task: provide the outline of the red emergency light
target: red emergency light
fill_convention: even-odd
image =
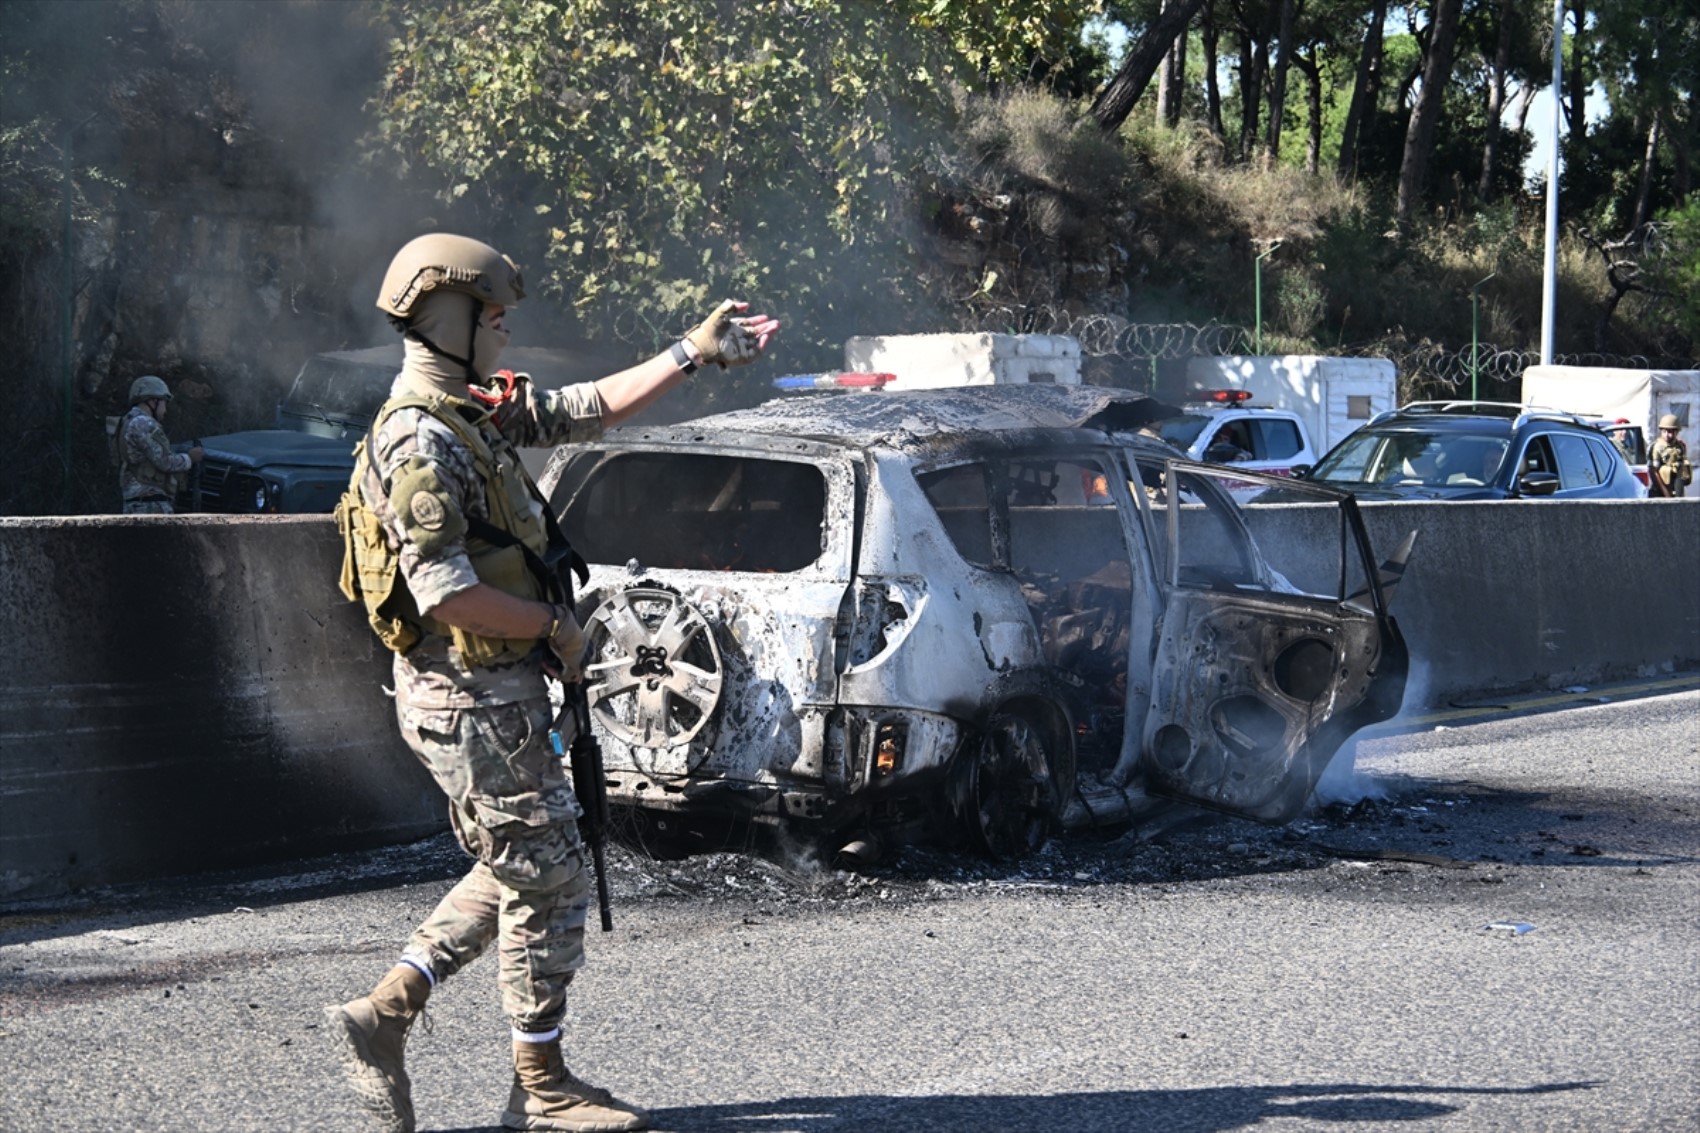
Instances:
[[[1193,400],[1204,401],[1216,404],[1235,405],[1251,400],[1253,396],[1250,390],[1233,390],[1221,389],[1199,391],[1194,395]]]

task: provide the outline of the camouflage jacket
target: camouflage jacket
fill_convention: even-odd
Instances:
[[[162,497],[169,498],[175,494],[178,474],[186,473],[192,466],[189,454],[172,453],[169,440],[161,424],[141,406],[131,408],[120,422],[116,440],[121,498],[126,502]]]
[[[418,456],[430,465],[441,487],[444,507],[458,509],[463,516],[488,520],[485,488],[470,450],[449,427],[421,409],[402,408],[383,418],[372,437],[377,467],[369,468],[359,487],[364,501],[374,511],[399,559],[399,569],[419,610],[430,611],[444,600],[479,583],[461,535],[422,549],[386,496],[398,471]],[[542,644],[524,661],[475,669],[462,664],[448,638],[429,633],[405,654],[394,656],[396,695],[404,705],[429,710],[511,703],[548,694],[542,668],[544,653]],[[470,401],[463,404],[501,461],[526,476],[515,447],[543,447],[591,440],[601,435],[601,401],[592,382],[541,392],[526,380],[516,386],[516,396],[491,414]],[[391,398],[418,392],[404,373],[392,387]]]

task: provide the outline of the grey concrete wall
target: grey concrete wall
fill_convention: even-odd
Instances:
[[[1405,705],[1433,705],[1484,692],[1568,686],[1700,667],[1700,579],[1694,552],[1700,546],[1700,499],[1622,501],[1520,501],[1372,503],[1362,508],[1376,552],[1385,558],[1413,528],[1419,537],[1391,609],[1410,645],[1413,664]],[[1327,511],[1301,507],[1247,508],[1254,532],[1278,562],[1297,556],[1325,573],[1339,536]]]
[[[0,900],[416,838],[445,828],[441,797],[398,737],[385,684],[390,660],[334,585],[341,549],[328,516],[268,518],[164,517],[0,521],[0,845]],[[1414,671],[1407,706],[1489,691],[1562,685],[1700,667],[1700,590],[1692,555],[1700,543],[1700,500],[1370,504],[1365,518],[1382,555],[1415,527],[1419,543],[1392,607],[1413,649]],[[1326,509],[1251,508],[1253,527],[1283,567],[1326,574],[1339,537]]]
[[[173,517],[0,521],[0,805],[0,900],[109,882],[177,874],[417,838],[446,828],[444,805],[429,777],[400,741],[385,685],[390,658],[335,587],[341,547],[328,516],[261,519]]]

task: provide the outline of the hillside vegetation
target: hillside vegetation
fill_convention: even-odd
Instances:
[[[764,397],[772,374],[835,367],[845,336],[950,329],[1087,330],[1091,379],[1140,385],[1161,357],[1191,349],[1253,349],[1389,354],[1414,391],[1458,380],[1463,350],[1532,351],[1540,338],[1545,187],[1524,181],[1531,97],[1550,84],[1550,4],[1528,0],[1132,0],[1122,3],[1021,0],[382,0],[374,3],[163,0],[12,1],[0,10],[0,301],[28,412],[9,419],[0,513],[111,510],[98,424],[138,373],[158,373],[184,390],[170,427],[177,436],[268,425],[270,403],[308,353],[388,338],[370,303],[384,260],[404,238],[432,227],[466,231],[501,245],[524,264],[532,293],[518,323],[521,340],[653,352],[724,294],[746,295],[787,323],[772,363],[694,384],[676,409],[707,409]],[[1700,205],[1691,194],[1700,16],[1656,0],[1572,1],[1566,34],[1557,353],[1692,365],[1700,335]],[[1517,360],[1488,369],[1486,394],[1513,395]]]

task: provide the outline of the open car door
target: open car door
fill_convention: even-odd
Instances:
[[[1138,763],[1147,792],[1278,824],[1297,817],[1331,758],[1352,732],[1395,715],[1402,699],[1408,667],[1408,650],[1387,608],[1388,595],[1411,549],[1409,538],[1394,558],[1379,568],[1354,499],[1338,490],[1189,462],[1140,463],[1145,499],[1159,547],[1167,553],[1165,605],[1153,663],[1153,681]],[[1264,485],[1283,502],[1237,507],[1228,490],[1242,494],[1248,481]]]

